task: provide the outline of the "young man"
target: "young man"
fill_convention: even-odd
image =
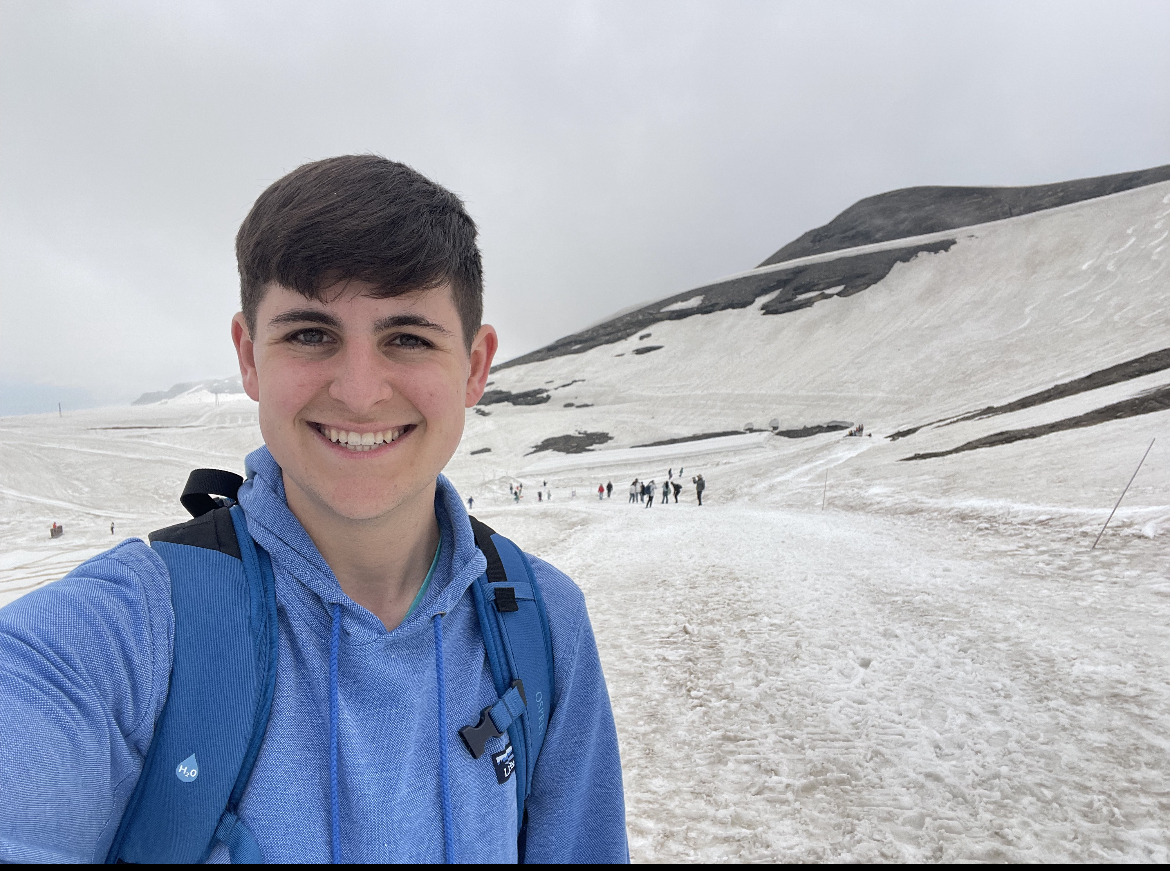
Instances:
[[[488,754],[474,759],[456,731],[498,700],[470,587],[486,568],[460,496],[440,473],[460,442],[465,413],[482,395],[497,344],[494,328],[480,324],[482,281],[475,226],[456,197],[403,165],[369,155],[309,163],[274,184],[260,196],[236,238],[243,308],[231,324],[245,389],[258,404],[264,445],[247,457],[248,478],[238,493],[249,535],[271,559],[276,589],[278,654],[271,716],[238,812],[267,862],[515,862],[522,848],[526,862],[607,862],[628,860],[621,776],[613,717],[583,597],[570,579],[537,558],[529,558],[548,613],[554,682],[547,732],[532,777],[525,833],[519,848],[516,781],[502,778]],[[104,861],[143,768],[172,677],[176,629],[168,567],[147,544],[132,538],[0,611],[0,861]],[[218,832],[206,858],[228,862],[230,832]],[[178,781],[194,780],[193,765],[176,769]]]

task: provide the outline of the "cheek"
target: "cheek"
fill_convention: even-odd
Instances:
[[[293,361],[283,360],[277,365],[262,368],[258,367],[262,417],[266,409],[271,416],[288,420],[306,406],[311,399],[328,384],[320,367],[298,365]]]
[[[410,385],[407,397],[432,426],[440,426],[445,429],[450,428],[451,422],[456,419],[462,421],[465,413],[464,404],[464,385],[455,381],[448,373],[437,373],[432,377],[416,379]]]

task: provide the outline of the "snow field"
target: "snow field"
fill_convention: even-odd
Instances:
[[[1167,804],[1168,647],[1162,627],[1170,612],[1170,588],[1154,589],[1161,552],[1149,539],[1115,540],[1095,553],[1044,527],[1010,532],[929,517],[887,519],[851,513],[778,511],[741,506],[639,506],[577,498],[574,502],[486,510],[479,515],[578,578],[586,593],[611,689],[623,752],[633,856],[637,861],[1165,861],[1168,841],[1162,821]]]

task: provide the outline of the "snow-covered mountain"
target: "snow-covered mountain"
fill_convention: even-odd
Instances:
[[[169,390],[143,393],[131,404],[136,406],[154,404],[215,402],[219,396],[227,395],[244,394],[240,375],[219,379],[209,379],[193,382],[184,382],[173,385]]]
[[[784,469],[785,489],[815,485],[828,465],[851,500],[863,502],[892,487],[911,502],[949,497],[1090,510],[1109,503],[1149,442],[1170,424],[1170,181],[1154,181],[1120,192],[1037,210],[1025,215],[788,259],[673,295],[498,366],[464,439],[465,452],[501,471],[605,468],[611,459],[633,473],[657,451],[682,459],[717,445],[680,440],[718,432],[763,466],[737,486],[771,486],[769,469]],[[1170,466],[1156,459],[1135,484],[1126,504],[1165,505]],[[868,434],[841,457],[841,433],[794,439],[832,421],[863,423]],[[588,453],[559,461],[540,445],[566,451],[580,433],[590,433]],[[725,436],[775,423],[788,437]],[[1108,179],[1068,185],[1076,193],[1110,188]],[[1164,168],[1122,178],[1148,181],[1170,175]],[[912,231],[918,227],[905,216],[895,219],[890,222]],[[998,199],[1025,203],[1027,196],[1002,193]],[[894,200],[915,203],[920,198],[899,191]],[[636,448],[672,440],[670,447]]]

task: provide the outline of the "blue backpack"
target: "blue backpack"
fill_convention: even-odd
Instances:
[[[218,842],[227,846],[233,863],[264,862],[255,838],[237,813],[267,728],[276,678],[278,647],[275,584],[269,556],[249,535],[242,508],[235,501],[242,478],[229,472],[203,469],[192,472],[180,501],[194,519],[150,534],[151,546],[169,568],[175,624],[173,662],[168,692],[139,778],[107,856],[107,863],[203,862]],[[471,755],[479,759],[489,738],[508,734],[515,758],[519,859],[523,862],[527,819],[525,809],[536,761],[545,738],[553,690],[553,660],[547,617],[540,591],[528,560],[515,544],[471,517],[476,543],[487,559],[487,570],[471,586],[492,677],[500,700],[482,711],[479,722],[459,730]]]

